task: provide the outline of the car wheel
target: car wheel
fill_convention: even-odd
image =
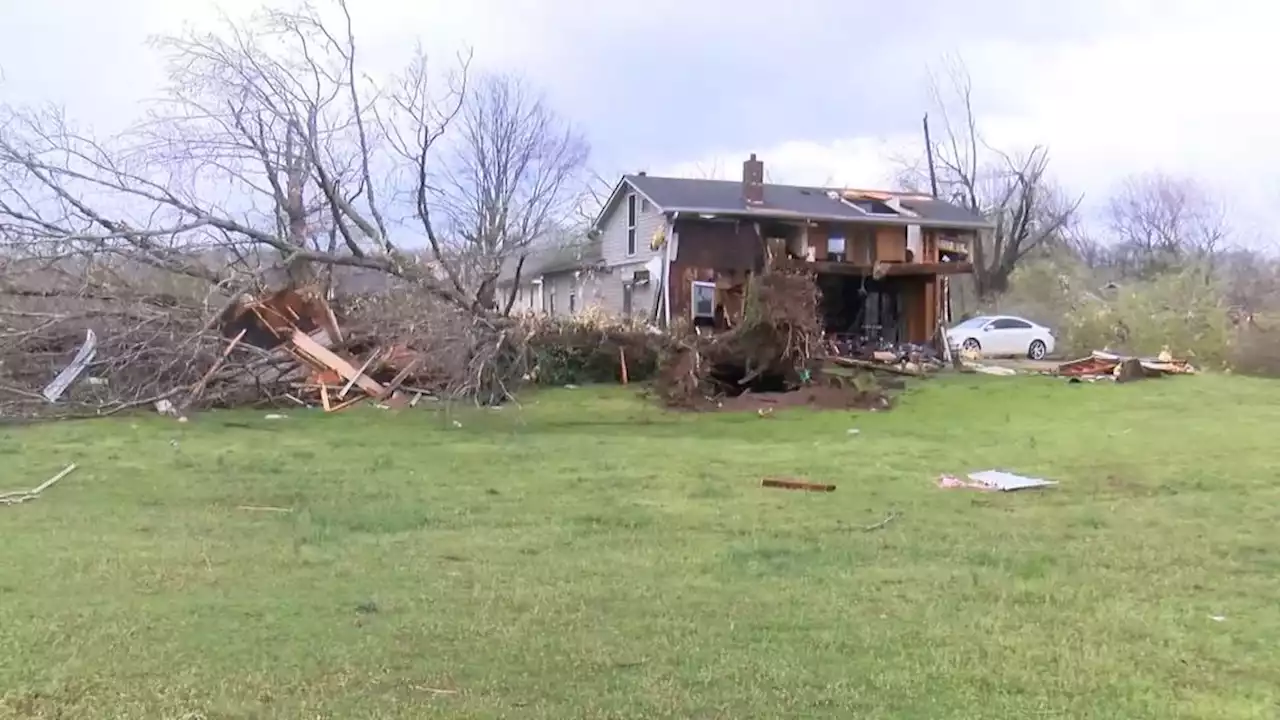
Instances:
[[[974,338],[967,338],[962,344],[962,349],[968,351],[976,353],[981,352],[981,346],[978,340]]]
[[[1045,343],[1040,340],[1035,340],[1030,344],[1028,352],[1028,357],[1033,360],[1040,360],[1044,359],[1047,353],[1047,348]]]

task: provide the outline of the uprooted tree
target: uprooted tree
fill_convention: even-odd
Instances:
[[[217,349],[210,332],[220,309],[242,292],[277,285],[331,285],[343,271],[373,273],[422,298],[424,318],[455,326],[448,336],[463,344],[446,351],[485,363],[504,332],[491,289],[506,253],[521,252],[565,213],[587,148],[532,94],[511,78],[483,78],[476,95],[468,85],[468,57],[437,73],[420,51],[399,74],[378,81],[361,69],[361,52],[345,1],[337,0],[323,12],[308,4],[295,11],[265,9],[243,24],[229,23],[216,32],[191,31],[155,42],[168,61],[169,83],[143,121],[113,138],[93,138],[57,109],[0,108],[0,292],[29,302],[19,309],[7,301],[3,375],[25,378],[19,365],[33,347],[54,357],[89,324],[100,328],[100,355],[136,369],[136,379],[110,385],[113,408],[144,401],[190,379]],[[483,368],[468,367],[458,380],[460,392],[485,382]]]
[[[1046,147],[1038,145],[1017,153],[995,148],[982,135],[976,115],[971,78],[959,58],[947,61],[942,75],[931,75],[930,92],[935,110],[929,120],[934,120],[931,150],[938,194],[992,221],[994,228],[983,233],[973,248],[974,279],[979,297],[988,298],[1006,290],[1013,271],[1026,256],[1062,240],[1074,219],[1082,197],[1069,198],[1056,187],[1049,175],[1049,154]],[[917,190],[931,187],[929,169],[919,161],[908,165],[902,179]]]

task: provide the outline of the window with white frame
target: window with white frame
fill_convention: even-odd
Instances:
[[[837,260],[844,260],[846,257],[846,242],[844,236],[830,236],[827,241],[827,254],[830,259]]]
[[[576,289],[570,291],[568,299],[568,311],[571,315],[577,312],[577,294]]]
[[[715,283],[711,282],[693,281],[692,286],[692,301],[691,306],[693,319],[703,318],[713,319],[715,315]]]
[[[637,198],[635,194],[628,195],[627,208],[627,256],[635,255],[637,250]]]

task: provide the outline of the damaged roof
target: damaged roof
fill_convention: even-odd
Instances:
[[[663,211],[821,220],[844,222],[866,222],[954,227],[987,228],[991,224],[976,213],[948,202],[917,193],[785,185],[765,183],[763,187],[764,204],[750,207],[743,198],[743,184],[738,181],[696,179],[630,174],[624,175],[619,187],[629,184]]]
[[[521,274],[522,279],[531,279],[542,275],[584,269],[603,262],[602,242],[598,240],[577,242],[531,251],[526,258]],[[504,261],[499,283],[509,283],[513,280],[519,257],[515,256]]]

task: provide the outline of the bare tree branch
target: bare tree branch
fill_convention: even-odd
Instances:
[[[556,242],[586,194],[588,144],[582,134],[561,118],[520,77],[509,75],[485,75],[475,84],[458,118],[457,134],[437,176],[437,198],[454,244],[447,250],[470,271],[466,283],[474,289],[477,308],[497,310],[511,305],[510,301],[500,306],[494,295],[504,265],[526,255],[533,248]]]
[[[1108,218],[1115,237],[1116,250],[1123,270],[1139,276],[1148,277],[1182,266],[1187,260],[1206,263],[1207,278],[1215,258],[1222,250],[1228,233],[1225,208],[1194,180],[1154,172],[1129,177],[1122,182],[1108,205]]]
[[[445,132],[454,114],[435,112],[443,104],[461,105],[463,82],[450,82],[437,94],[421,56],[400,76],[380,87],[358,71],[356,34],[344,0],[336,0],[342,32],[332,32],[319,12],[308,4],[295,11],[265,10],[246,23],[225,22],[218,32],[188,31],[153,43],[168,61],[169,82],[161,99],[150,108],[146,120],[120,136],[102,142],[76,132],[59,111],[0,110],[0,232],[27,251],[44,253],[111,253],[217,283],[225,278],[218,272],[188,260],[202,248],[225,248],[243,260],[249,246],[274,253],[292,285],[315,281],[315,265],[344,265],[371,269],[408,279],[459,308],[475,305],[460,288],[443,282],[408,249],[422,235],[391,220],[399,194],[388,184],[413,174],[424,178],[435,143]],[[425,207],[415,213],[433,234]],[[399,95],[408,85],[413,89],[413,105]]]
[[[1048,175],[1049,157],[1046,147],[1036,146],[1024,153],[1013,153],[995,148],[983,138],[978,126],[971,79],[961,59],[951,58],[944,64],[945,76],[931,74],[930,93],[937,110],[930,114],[940,120],[934,151],[940,195],[993,221],[994,229],[981,235],[973,248],[972,256],[978,293],[985,297],[1005,291],[1010,276],[1021,260],[1038,249],[1062,240],[1072,224],[1083,197],[1067,198],[1052,182]],[[900,183],[917,188],[928,187],[927,168],[917,161],[904,163]]]

